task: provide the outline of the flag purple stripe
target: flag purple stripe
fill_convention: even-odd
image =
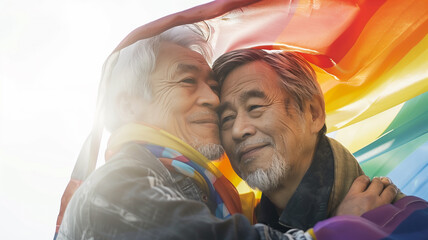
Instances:
[[[424,239],[428,239],[428,208],[426,208],[415,211],[396,228],[386,239]]]
[[[406,239],[407,235],[422,237],[423,232],[418,230],[424,229],[424,223],[428,225],[428,202],[417,197],[411,196],[407,196],[392,204],[385,205],[363,214],[362,217],[352,216],[337,216],[323,221],[316,224],[313,230],[318,240],[331,239],[345,239],[354,240],[365,239],[378,240],[390,237],[392,233],[400,235],[400,239]],[[419,229],[413,229],[409,226],[414,226]],[[399,233],[394,233],[398,229]],[[418,221],[414,223],[411,221]]]
[[[337,239],[358,240],[364,239],[379,240],[389,235],[380,228],[374,228],[372,222],[362,217],[354,216],[348,215],[350,216],[337,216],[320,222],[315,225],[313,229],[317,240],[333,240]]]
[[[388,204],[377,208],[362,215],[365,218],[371,221],[380,226],[389,234],[393,232],[399,225],[415,211],[424,208],[428,208],[427,202],[417,197],[413,196],[408,196],[399,200],[393,204]]]

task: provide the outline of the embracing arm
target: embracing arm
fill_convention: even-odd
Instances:
[[[227,219],[219,219],[212,215],[208,207],[202,202],[186,199],[168,176],[169,172],[158,169],[159,163],[153,162],[153,158],[136,159],[124,156],[120,159],[113,160],[95,172],[82,186],[73,197],[65,214],[63,222],[57,239],[151,239],[285,239],[294,239],[292,235],[283,234],[260,224],[253,227],[243,215],[237,214]],[[303,235],[303,231],[295,231],[294,236]]]

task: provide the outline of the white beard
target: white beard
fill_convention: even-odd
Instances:
[[[224,151],[223,147],[219,144],[214,144],[210,143],[212,144],[200,144],[194,148],[199,152],[210,160],[215,160],[220,158],[224,152]]]
[[[242,176],[249,186],[253,188],[257,188],[263,192],[276,189],[280,184],[281,180],[285,178],[288,174],[290,167],[285,161],[285,159],[282,159],[275,150],[270,166],[266,169],[258,169],[253,172],[249,173],[248,175],[244,174]],[[243,171],[240,172],[243,173]]]

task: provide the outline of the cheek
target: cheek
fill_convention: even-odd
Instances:
[[[289,142],[290,143],[300,138],[305,132],[304,123],[303,125],[304,120],[295,116],[283,116],[279,117],[275,124],[276,128],[272,130],[281,137],[279,138],[285,143]]]
[[[279,122],[273,130],[273,136],[272,136],[275,142],[275,146],[277,153],[286,158],[290,154],[292,154],[295,149],[296,145],[295,147],[296,136],[294,132],[295,129],[284,121],[280,122]]]
[[[177,117],[182,118],[183,118],[192,113],[192,110],[197,103],[196,102],[194,99],[188,96],[184,97],[179,97],[175,98],[170,101],[171,111],[173,111],[176,115]]]
[[[159,99],[153,106],[152,110],[145,113],[149,119],[149,123],[159,127],[167,131],[172,134],[181,136],[184,134],[180,134],[188,127],[185,126],[184,115],[180,110],[180,108],[173,101],[169,101],[169,99]]]
[[[232,136],[232,129],[230,128],[226,129],[228,130],[223,130],[222,131],[221,126],[219,126],[219,130],[220,138],[222,144],[227,146],[231,146],[234,142]]]
[[[231,137],[229,132],[221,131],[220,132],[220,137],[221,143],[223,146],[228,156],[232,156],[234,147],[233,141],[231,141]]]
[[[165,118],[166,119],[161,119],[161,121],[164,121],[170,117],[174,112],[175,107],[169,95],[164,95],[160,96],[157,96],[153,103],[153,112],[150,112],[146,114],[160,115],[161,118]]]
[[[169,119],[166,121],[173,121],[180,122],[187,117],[188,114],[191,109],[192,105],[187,103],[185,99],[181,98],[176,98],[175,100],[167,99],[169,100],[164,100],[160,106],[159,105],[160,111],[164,112],[164,117]]]
[[[162,89],[161,89],[154,94],[154,96],[156,96],[155,100],[159,107],[162,108],[167,108],[171,111],[181,111],[186,108],[188,108],[192,101],[192,97],[188,90],[174,86],[169,85]]]

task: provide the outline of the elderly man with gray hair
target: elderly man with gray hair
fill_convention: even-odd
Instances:
[[[100,86],[102,119],[106,127],[111,133],[106,152],[106,164],[97,170],[80,186],[69,203],[60,227],[57,239],[205,239],[215,238],[224,239],[230,238],[251,239],[259,238],[258,232],[243,215],[230,215],[241,212],[241,206],[236,190],[208,159],[218,159],[224,151],[219,142],[218,119],[215,110],[219,103],[218,94],[218,85],[212,75],[211,69],[206,60],[210,58],[211,51],[203,31],[196,25],[186,25],[173,28],[153,37],[141,40],[119,51],[113,53],[107,60],[104,70],[104,79]]]
[[[264,223],[278,230],[285,232],[291,228],[306,229],[313,227],[317,222],[340,213],[344,209],[359,211],[361,204],[340,205],[356,177],[364,174],[356,160],[348,150],[335,140],[326,136],[325,113],[324,98],[313,69],[300,54],[289,52],[270,52],[254,49],[243,49],[226,53],[216,60],[213,66],[213,70],[221,85],[221,104],[219,108],[221,140],[234,170],[252,187],[260,189],[263,193],[260,203],[256,212],[258,222]],[[381,181],[390,182],[387,178],[375,178],[369,188],[377,189],[381,197],[375,201],[386,203],[394,198],[399,199],[403,197],[402,193],[397,194],[397,189],[392,187],[387,188],[383,191],[384,185]],[[363,176],[358,181],[369,181],[369,177]]]

